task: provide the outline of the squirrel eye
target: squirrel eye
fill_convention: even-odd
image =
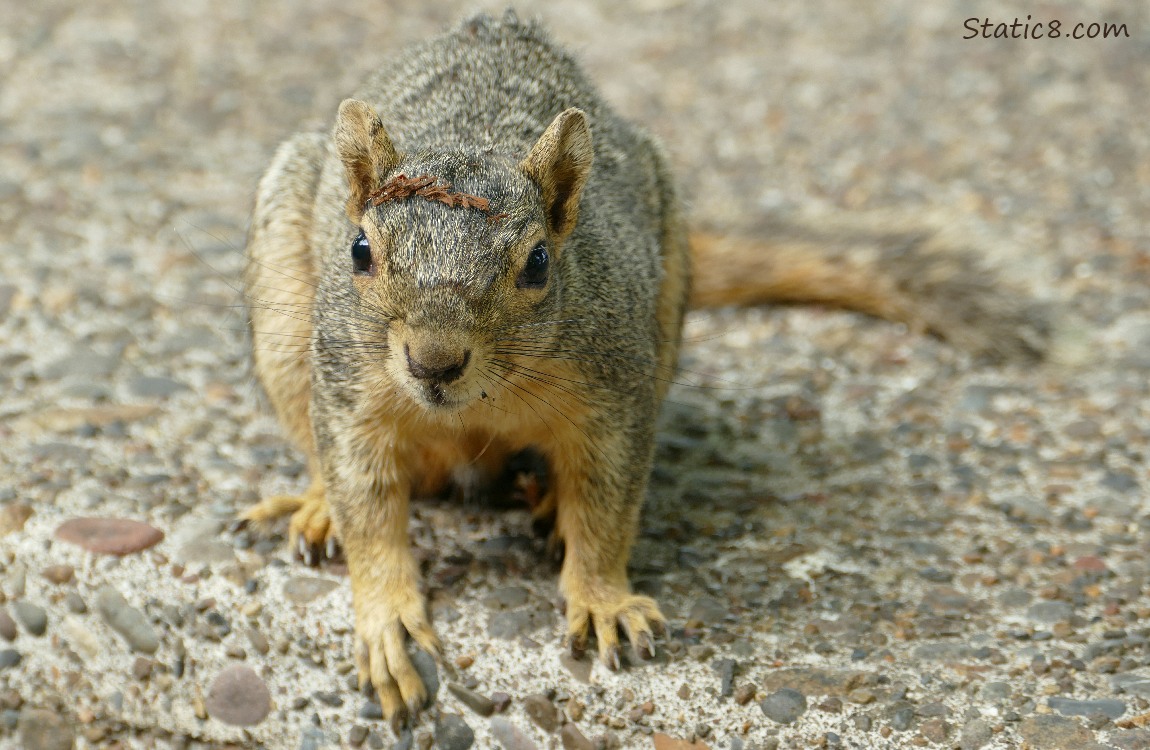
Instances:
[[[374,267],[370,245],[363,231],[361,231],[352,243],[351,252],[356,274],[372,274]]]
[[[532,250],[522,271],[516,281],[516,286],[520,288],[541,288],[546,285],[548,277],[549,256],[545,242],[540,242]]]

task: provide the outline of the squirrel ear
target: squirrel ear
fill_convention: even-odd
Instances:
[[[580,109],[570,108],[556,116],[520,165],[521,170],[540,186],[550,230],[560,240],[564,239],[576,224],[581,193],[591,169],[593,157],[593,146],[585,115]]]
[[[337,151],[346,171],[350,192],[346,209],[349,217],[357,222],[362,216],[368,196],[380,187],[382,176],[388,172],[399,162],[400,158],[375,111],[366,103],[351,98],[342,102],[339,108],[333,135]]]

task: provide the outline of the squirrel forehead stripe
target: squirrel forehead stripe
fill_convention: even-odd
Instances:
[[[428,175],[412,178],[400,173],[382,185],[379,189],[368,196],[368,202],[375,207],[389,201],[405,200],[415,195],[432,202],[439,201],[450,207],[475,208],[487,213],[491,211],[489,199],[453,190],[450,182],[440,182],[439,178]],[[505,213],[488,215],[487,222],[494,223],[509,215]]]

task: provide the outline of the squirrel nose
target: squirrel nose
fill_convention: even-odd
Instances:
[[[437,349],[433,349],[417,354],[416,359],[412,356],[409,346],[405,343],[404,351],[409,371],[417,379],[421,380],[434,381],[440,384],[448,384],[458,379],[463,373],[469,362],[470,356],[470,350],[465,350],[460,354]]]

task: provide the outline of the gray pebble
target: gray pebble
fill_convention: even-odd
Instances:
[[[0,671],[6,670],[12,667],[18,666],[22,660],[22,656],[18,651],[11,649],[0,651]]]
[[[910,729],[913,723],[915,716],[915,711],[913,707],[908,705],[902,705],[894,710],[891,717],[891,727],[897,731],[906,731]]]
[[[1126,702],[1116,699],[1086,700],[1078,700],[1059,697],[1050,697],[1047,704],[1058,713],[1064,716],[1092,716],[1096,714],[1103,714],[1112,719],[1120,718],[1127,710]]]
[[[1073,608],[1070,603],[1059,601],[1045,601],[1032,605],[1027,611],[1027,617],[1032,621],[1043,624],[1053,624],[1069,620],[1073,613]]]
[[[159,646],[159,639],[152,626],[141,612],[130,606],[120,593],[112,586],[104,586],[97,594],[96,608],[109,626],[122,636],[133,650],[149,654],[155,653]]]
[[[358,712],[358,717],[367,720],[381,720],[384,718],[381,706],[377,700],[367,700]]]
[[[511,640],[531,632],[536,628],[536,619],[535,614],[532,610],[496,611],[488,617],[487,632],[490,637]]]
[[[436,747],[440,750],[466,750],[473,745],[475,737],[473,731],[459,714],[441,714],[435,724],[434,735]]]
[[[960,741],[960,746],[961,750],[978,750],[990,742],[993,735],[992,727],[989,722],[981,719],[972,719],[965,724],[961,732]]]
[[[300,750],[318,750],[326,745],[326,740],[325,736],[322,730],[315,726],[307,727],[302,733],[301,737]]]
[[[430,654],[420,649],[415,649],[411,654],[411,661],[427,689],[428,697],[428,704],[433,703],[437,697],[440,686],[436,661]]]
[[[15,616],[30,634],[41,637],[47,630],[47,612],[41,607],[26,600],[16,601],[12,606]]]
[[[491,722],[490,727],[491,733],[505,750],[538,750],[538,745],[521,730],[504,717],[495,717]]]
[[[1012,688],[1008,683],[996,681],[984,684],[981,690],[981,694],[984,699],[991,701],[1001,701],[1009,699],[1012,693]]]
[[[285,597],[294,604],[305,605],[329,593],[338,587],[338,583],[332,580],[309,576],[296,576],[289,580],[284,586],[283,592]]]
[[[768,695],[760,704],[760,708],[767,717],[776,723],[785,724],[791,723],[798,719],[807,709],[807,701],[803,693],[793,689],[784,687]]]
[[[723,697],[730,697],[733,693],[733,681],[736,667],[736,663],[733,659],[725,658],[715,660],[712,665],[713,669],[717,672],[720,678],[720,695]]]
[[[70,591],[65,595],[64,602],[67,608],[72,612],[76,614],[83,614],[88,611],[87,606],[83,598],[77,592]]]
[[[143,398],[166,398],[176,393],[189,389],[186,385],[170,378],[163,377],[141,376],[132,379],[129,383],[129,390],[132,395]]]
[[[234,664],[223,669],[214,679],[206,698],[206,706],[211,716],[233,726],[252,726],[264,721],[271,709],[271,696],[266,684],[260,676],[248,666],[240,664]]]

